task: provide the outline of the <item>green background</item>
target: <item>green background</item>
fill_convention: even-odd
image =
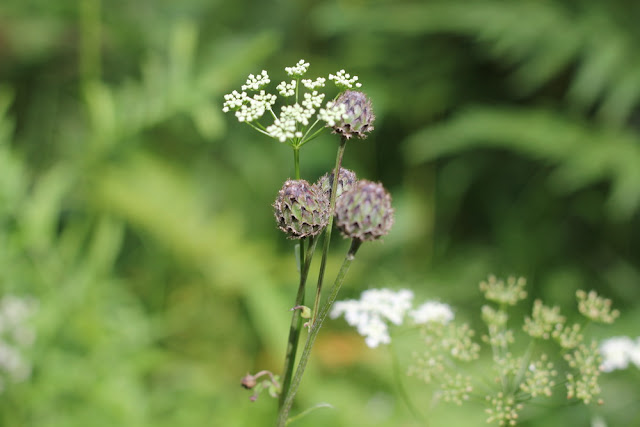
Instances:
[[[276,229],[271,207],[281,183],[293,174],[291,149],[249,129],[221,111],[223,95],[240,86],[248,74],[268,69],[274,83],[285,78],[283,69],[303,58],[311,63],[310,76],[325,76],[342,68],[360,77],[378,115],[369,139],[348,143],[344,164],[363,178],[383,182],[393,196],[397,224],[383,242],[363,246],[343,288],[342,298],[356,297],[366,288],[410,288],[417,300],[436,299],[452,304],[459,319],[477,322],[481,302],[477,283],[489,274],[527,276],[530,295],[575,314],[575,290],[591,288],[612,299],[623,315],[613,327],[591,329],[592,336],[638,335],[640,283],[640,61],[638,57],[640,5],[635,1],[565,0],[320,1],[112,0],[2,0],[0,10],[0,292],[37,298],[36,344],[28,353],[34,371],[27,383],[9,384],[0,396],[1,426],[272,426],[276,405],[266,394],[252,404],[238,382],[247,371],[281,370],[291,306],[297,283],[292,244]],[[320,335],[294,411],[322,402],[331,403],[335,409],[319,409],[293,425],[327,426],[483,425],[482,404],[432,406],[432,389],[412,378],[403,379],[412,399],[427,421],[416,420],[399,397],[388,348],[371,349],[341,320],[328,322]],[[639,369],[628,372],[602,376],[603,407],[566,406],[561,385],[549,406],[533,406],[522,413],[522,426],[589,425],[591,417],[599,414],[612,426],[638,424]],[[301,151],[302,176],[313,181],[332,167],[338,140],[327,133]],[[394,350],[405,368],[419,342],[415,335],[394,338]],[[347,244],[335,237],[327,276],[334,277]]]

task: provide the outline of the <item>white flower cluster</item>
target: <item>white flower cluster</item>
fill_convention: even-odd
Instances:
[[[346,107],[344,104],[336,104],[331,101],[327,103],[326,107],[319,110],[318,118],[323,121],[327,123],[328,126],[335,126],[338,121],[348,118]]]
[[[285,70],[288,75],[293,76],[300,76],[304,75],[307,71],[310,65],[307,61],[306,63],[302,58],[295,66],[291,67],[285,67]]]
[[[7,381],[18,382],[26,380],[31,375],[31,364],[23,356],[22,351],[32,345],[35,340],[35,331],[27,323],[28,319],[32,316],[36,308],[35,302],[29,299],[25,299],[10,295],[7,295],[0,300],[0,390],[5,388]]]
[[[245,84],[241,88],[243,91],[248,90],[252,90],[256,91],[270,83],[270,79],[266,70],[262,70],[261,74],[255,76],[252,74],[249,75],[247,80]]]
[[[315,80],[305,79],[301,80],[302,84],[307,88],[311,90],[313,90],[320,87],[325,87],[326,78],[320,77]]]
[[[282,81],[276,88],[279,92],[281,96],[288,97],[295,95],[295,91],[297,84],[297,80],[293,80],[289,83]]]
[[[446,324],[454,319],[454,314],[449,305],[435,301],[428,301],[414,310],[410,311],[409,314],[415,324],[424,324],[432,321]]]
[[[271,110],[271,107],[276,103],[276,96],[272,94],[267,94],[263,89],[258,93],[253,95],[253,97],[249,97],[246,92],[240,92],[234,91],[230,94],[224,96],[225,100],[223,107],[223,112],[227,112],[231,110],[237,110],[235,114],[239,122],[252,122],[262,117],[267,110]]]
[[[350,89],[354,87],[359,88],[363,85],[358,82],[358,76],[352,76],[343,69],[334,74],[329,74],[329,80],[334,80],[336,86],[346,89]]]
[[[268,73],[264,70],[258,75],[249,75],[240,92],[236,90],[224,96],[223,112],[235,111],[235,115],[239,121],[249,123],[259,131],[282,142],[296,138],[300,139],[307,135],[315,135],[304,128],[309,126],[313,128],[318,122],[323,122],[330,126],[335,126],[337,122],[347,118],[345,105],[336,105],[331,101],[327,102],[324,108],[321,108],[325,98],[325,93],[319,93],[316,89],[325,87],[326,80],[323,76],[314,80],[308,79],[300,79],[307,71],[310,63],[300,60],[295,66],[284,68],[287,74],[295,78],[289,82],[282,81],[276,88],[280,96],[287,98],[295,96],[294,104],[282,106],[280,115],[276,115],[273,109],[277,99],[276,95],[265,92],[262,88],[271,82]],[[347,74],[344,70],[340,70],[336,75],[330,74],[329,79],[335,80],[336,85],[341,88],[361,87],[360,83],[356,83],[358,77]],[[267,126],[256,122],[269,111],[274,119],[273,124]],[[302,93],[302,99],[299,103],[299,80],[308,92]],[[247,91],[256,93],[249,95]],[[317,120],[313,121],[314,115]]]
[[[349,300],[336,302],[330,314],[333,319],[343,315],[348,324],[357,328],[358,333],[365,337],[365,342],[369,347],[374,348],[381,344],[389,344],[391,340],[387,322],[401,326],[408,312],[414,323],[426,323],[432,321],[447,323],[453,319],[453,313],[448,305],[436,302],[428,302],[411,311],[414,292],[404,289],[395,292],[388,289],[370,289],[362,293],[360,300]]]
[[[600,351],[603,361],[600,367],[601,371],[606,372],[610,372],[616,370],[622,370],[627,368],[630,362],[636,365],[640,369],[640,336],[634,341],[628,337],[622,336],[620,337],[613,337],[602,341],[600,347]]]
[[[309,122],[309,118],[314,114],[315,110],[303,109],[298,103],[288,106],[283,106],[280,117],[275,119],[274,124],[266,128],[266,132],[281,142],[284,142],[288,139],[295,137],[299,138],[302,137],[302,133],[297,128],[297,123],[300,123],[306,126]]]

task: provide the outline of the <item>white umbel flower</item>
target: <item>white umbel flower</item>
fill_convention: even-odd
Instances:
[[[387,322],[397,325],[402,324],[406,313],[410,310],[413,297],[413,292],[409,290],[400,290],[396,292],[388,289],[370,289],[362,293],[360,300],[351,300],[336,302],[331,313],[331,318],[336,318],[343,314],[348,324],[357,328],[359,334],[366,337],[365,341],[368,346],[372,348],[376,347],[380,344],[390,344],[390,339]]]
[[[424,324],[430,322],[438,322],[446,324],[454,319],[454,314],[451,308],[448,304],[442,303],[435,301],[428,301],[408,313],[408,315],[412,318],[414,323],[419,324]]]
[[[266,69],[256,75],[250,74],[240,91],[235,90],[225,95],[222,111],[226,113],[233,112],[239,122],[248,124],[259,132],[282,142],[289,140],[290,146],[299,147],[317,136],[322,129],[313,131],[315,126],[334,126],[337,122],[348,119],[346,107],[331,101],[325,102],[326,94],[320,92],[325,86],[327,80],[324,76],[313,79],[302,79],[309,69],[309,63],[301,59],[295,66],[285,68],[286,73],[294,78],[289,81],[282,81],[276,87],[276,94],[268,93],[266,87],[271,81]],[[357,78],[341,70],[335,75],[330,75],[329,79],[334,81],[340,90],[361,86]],[[278,97],[284,102],[279,115],[273,109]]]
[[[303,85],[304,86],[309,89],[312,90],[317,89],[315,88],[325,87],[326,79],[322,77],[320,77],[315,80],[307,79],[302,79],[301,81]]]
[[[352,76],[343,69],[334,74],[329,74],[329,80],[333,80],[337,87],[344,89],[361,88],[362,84],[358,82],[358,76]]]
[[[640,368],[640,344],[625,336],[621,336],[619,337],[614,337],[601,341],[600,350],[603,360],[603,362],[600,368],[603,372],[610,372],[616,370],[622,370],[627,368],[630,362],[634,362]]]
[[[261,74],[256,75],[250,74],[247,79],[246,83],[241,88],[243,91],[248,90],[252,90],[256,91],[270,83],[270,79],[266,70],[262,70]]]
[[[285,71],[288,75],[293,76],[303,76],[307,71],[310,65],[307,61],[306,63],[302,58],[295,66],[291,67],[285,67]]]
[[[330,100],[325,107],[327,108],[320,108],[318,115],[318,119],[327,123],[328,126],[334,126],[338,121],[349,118],[348,117],[345,104],[336,104]]]
[[[293,80],[289,83],[282,81],[276,88],[281,96],[288,97],[295,95],[295,90],[297,86],[297,80]]]

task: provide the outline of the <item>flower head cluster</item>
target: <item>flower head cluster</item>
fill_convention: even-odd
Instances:
[[[359,88],[363,85],[358,82],[358,76],[352,76],[343,69],[334,74],[329,74],[329,80],[333,80],[338,87],[345,89]]]
[[[328,122],[328,126],[332,127],[333,132],[348,140],[354,137],[362,139],[366,138],[368,133],[374,129],[373,124],[375,120],[375,116],[370,99],[362,92],[357,91],[347,90],[338,97],[335,102],[336,107],[344,106],[345,113],[342,118],[335,120],[335,125]]]
[[[572,349],[578,346],[582,342],[584,337],[581,331],[581,325],[575,322],[572,326],[564,326],[564,327],[560,324],[556,325],[555,329],[552,333],[553,338],[557,341],[561,348],[566,349]]]
[[[360,300],[354,300],[340,301],[335,303],[330,316],[335,319],[343,314],[348,324],[356,327],[359,334],[365,336],[365,341],[368,346],[373,348],[381,344],[389,344],[391,340],[389,333],[387,321],[399,326],[403,321],[406,313],[412,306],[413,292],[405,289],[395,292],[388,289],[370,289],[362,293]]]
[[[337,226],[345,237],[362,241],[372,241],[380,238],[389,232],[394,222],[394,210],[391,206],[391,197],[382,184],[360,179],[351,190],[343,194],[336,202],[335,210]]]
[[[514,305],[519,301],[525,299],[527,294],[524,288],[526,284],[526,280],[522,278],[509,277],[505,284],[504,280],[500,280],[491,274],[487,280],[480,283],[480,289],[484,294],[487,300],[496,302],[502,304]]]
[[[249,75],[245,84],[240,88],[244,91],[247,90],[251,90],[256,91],[260,89],[270,83],[270,79],[266,70],[262,70],[261,74],[255,76],[252,74]]]
[[[302,60],[292,67],[285,67],[285,72],[294,80],[281,82],[275,87],[279,96],[291,99],[281,107],[280,114],[276,114],[273,107],[277,100],[277,95],[266,92],[265,88],[271,81],[268,73],[264,69],[259,75],[250,74],[240,91],[234,91],[224,96],[223,112],[234,111],[238,121],[248,123],[258,131],[281,142],[289,141],[293,145],[299,146],[316,136],[319,131],[311,132],[316,124],[322,123],[332,127],[344,120],[348,119],[348,108],[340,103],[328,100],[324,105],[325,95],[317,90],[325,87],[327,78],[321,77],[314,79],[301,79],[309,70],[309,63]],[[343,90],[361,86],[357,76],[352,76],[341,70],[335,75],[331,74],[328,79],[334,81],[339,90]],[[271,124],[260,122],[268,111],[273,119]]]
[[[509,317],[507,309],[526,296],[524,279],[513,278],[503,281],[492,276],[479,285],[486,299],[498,304],[482,306],[482,318],[488,333],[481,338],[489,345],[494,365],[496,390],[486,395],[488,422],[500,425],[516,425],[524,403],[534,398],[550,397],[560,377],[567,388],[567,398],[576,398],[586,404],[599,400],[600,388],[598,381],[600,373],[625,368],[632,363],[640,368],[640,337],[635,341],[626,337],[615,337],[602,343],[599,350],[597,343],[585,344],[581,327],[577,324],[568,325],[559,308],[546,306],[539,300],[534,302],[531,317],[525,317],[523,329],[531,338],[554,339],[559,348],[559,357],[553,362],[547,353],[541,353],[534,339],[526,352],[518,355],[513,344],[520,338],[527,336],[508,328]],[[409,372],[428,383],[437,382],[439,389],[435,396],[459,404],[465,402],[463,397],[476,389],[477,382],[485,387],[486,379],[463,381],[464,363],[479,359],[479,345],[475,343],[473,330],[466,325],[458,326],[453,322],[444,327],[431,323],[423,327],[424,351],[414,353]],[[611,301],[579,291],[578,296],[580,311],[592,320],[609,321],[618,316],[617,311],[611,309]]]
[[[512,426],[517,424],[519,413],[523,408],[523,404],[516,401],[513,396],[506,394],[502,392],[498,392],[495,396],[485,396],[489,407],[485,410],[488,416],[487,423],[497,423],[498,425],[505,426],[507,425]]]
[[[8,382],[18,382],[26,380],[31,375],[31,365],[22,352],[33,345],[35,338],[35,332],[28,323],[29,319],[34,313],[36,309],[36,304],[33,300],[7,295],[0,300],[0,389],[4,388]]]
[[[428,301],[412,310],[413,293],[409,290],[404,289],[396,292],[388,289],[370,289],[362,293],[360,300],[349,300],[336,302],[331,313],[332,319],[343,315],[348,324],[356,327],[359,333],[366,337],[365,341],[369,347],[376,347],[380,344],[389,344],[391,339],[389,333],[387,322],[397,325],[402,325],[407,315],[411,318],[414,324],[426,324],[434,323],[442,325],[448,323],[453,319],[454,315],[449,305],[433,301]]]
[[[557,370],[554,369],[554,364],[548,360],[548,356],[546,354],[542,354],[538,360],[530,364],[527,370],[525,371],[524,380],[520,385],[520,389],[533,397],[540,395],[543,395],[549,397],[552,395],[552,390],[556,383],[554,379],[558,374]]]
[[[611,305],[612,304],[611,300],[600,297],[595,291],[591,291],[588,293],[582,290],[578,290],[576,294],[578,301],[578,306],[580,313],[594,322],[611,324],[620,314],[618,310],[612,310]]]
[[[260,119],[266,111],[270,111],[272,106],[276,101],[276,95],[268,94],[262,89],[259,93],[255,94],[251,97],[244,91],[240,93],[236,91],[224,96],[226,102],[222,105],[224,113],[235,109],[235,114],[239,121],[249,123]]]
[[[310,65],[307,61],[306,63],[302,58],[295,66],[291,67],[285,67],[285,71],[288,75],[293,76],[299,77],[305,75]]]
[[[301,82],[305,87],[311,90],[313,90],[321,87],[325,87],[326,79],[322,77],[320,77],[315,80],[307,79],[302,79]]]
[[[357,178],[355,172],[344,168],[340,168],[336,188],[336,200],[340,198],[342,194],[351,190],[357,182]],[[325,174],[319,178],[315,185],[330,199],[333,186],[334,176],[334,170]]]
[[[560,315],[560,309],[556,306],[551,308],[544,305],[541,300],[535,300],[533,309],[532,318],[526,317],[523,328],[531,337],[538,338],[549,339],[553,330],[555,330],[557,325],[561,325],[565,322],[565,318]]]
[[[582,400],[585,404],[589,404],[601,391],[600,387],[598,383],[598,378],[601,372],[600,368],[602,361],[597,344],[594,340],[589,346],[582,344],[577,347],[574,352],[565,355],[565,359],[570,367],[578,373],[568,373],[566,376],[567,396],[569,399],[576,398]]]
[[[295,90],[297,86],[297,80],[293,80],[289,83],[282,81],[276,88],[281,96],[288,97],[292,96],[295,94]]]
[[[309,184],[306,180],[287,180],[279,192],[274,204],[274,213],[278,227],[292,239],[300,239],[319,234],[327,224],[329,216],[329,201],[325,194],[320,191],[317,186]]]
[[[600,345],[600,352],[603,359],[600,369],[604,372],[627,369],[631,362],[638,368],[640,368],[640,336],[635,341],[628,337],[624,336],[619,336],[604,340]]]
[[[454,319],[454,314],[450,306],[447,304],[435,301],[428,301],[409,312],[409,315],[415,324],[424,324],[430,322],[438,322],[446,324]]]

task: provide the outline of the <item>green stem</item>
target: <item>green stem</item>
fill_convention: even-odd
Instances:
[[[279,409],[283,404],[291,383],[301,329],[302,318],[300,309],[294,309],[291,322],[282,380],[282,386],[279,401]],[[309,239],[309,250],[304,263],[301,263],[300,282],[294,307],[300,306],[304,304],[305,286],[311,262],[313,256],[317,241],[312,235]],[[304,246],[301,240],[301,248]]]
[[[295,146],[293,147],[294,161],[294,167],[295,179],[298,180],[300,179],[300,164],[299,166],[300,161],[299,152],[299,148]]]
[[[285,358],[282,382],[282,387],[279,402],[279,407],[282,407],[284,400],[289,388],[293,372],[301,329],[302,318],[301,317],[301,310],[295,308],[292,315]],[[313,236],[309,238],[309,252],[306,258],[305,253],[304,239],[300,240],[299,250],[300,282],[293,308],[304,305],[305,290],[306,282],[311,261],[317,241]],[[300,180],[300,167],[299,148],[293,147],[295,178]]]
[[[331,290],[328,298],[324,304],[316,321],[312,325],[308,336],[292,382],[279,413],[277,427],[285,427],[288,417],[296,394],[309,359],[311,350],[322,324],[329,312],[338,294],[350,266],[353,261],[362,241],[353,239],[349,250],[345,258]]]
[[[531,338],[531,339],[527,348],[524,356],[521,363],[518,371],[514,379],[511,390],[511,395],[514,396],[518,392],[520,384],[523,380],[526,372],[528,368],[535,345],[535,339]]]
[[[318,278],[316,294],[313,311],[312,319],[310,324],[314,325],[318,314],[318,310],[326,265],[332,229],[335,206],[337,187],[341,165],[347,139],[342,136],[337,154],[335,167],[333,175],[332,189],[330,199],[330,204],[329,211],[330,215],[326,229],[323,244],[323,249],[320,268]]]

